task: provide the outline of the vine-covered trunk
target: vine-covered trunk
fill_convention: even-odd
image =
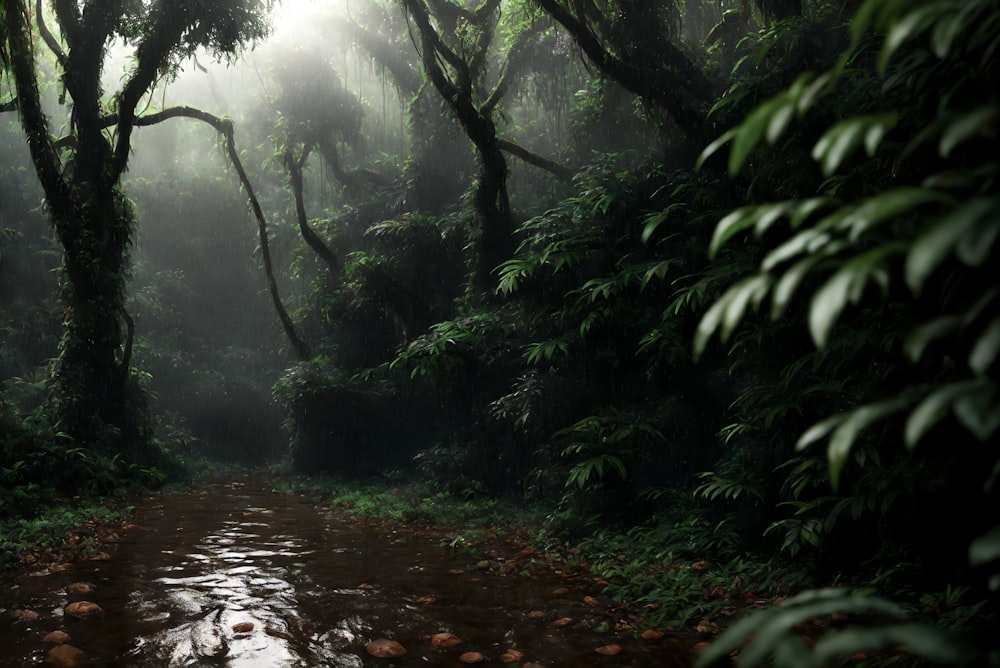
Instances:
[[[112,445],[120,451],[134,451],[142,448],[147,438],[145,409],[137,388],[132,389],[122,323],[125,317],[125,289],[128,272],[128,253],[133,225],[132,214],[124,197],[115,186],[108,185],[91,194],[86,203],[76,208],[78,216],[74,218],[60,217],[55,223],[64,248],[62,297],[64,304],[64,330],[51,382],[51,400],[55,418],[66,431],[82,442]]]

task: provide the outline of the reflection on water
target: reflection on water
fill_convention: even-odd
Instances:
[[[549,666],[682,666],[687,656],[678,661],[668,646],[645,644],[631,636],[609,637],[607,609],[589,609],[581,603],[586,590],[557,600],[550,592],[561,583],[552,576],[520,576],[501,567],[488,571],[477,570],[473,563],[484,556],[447,548],[414,534],[345,524],[301,496],[271,493],[265,484],[250,482],[244,487],[213,485],[199,492],[175,493],[141,507],[136,522],[143,528],[124,538],[110,560],[80,563],[68,570],[4,583],[7,594],[0,603],[0,666],[22,666],[43,661],[50,646],[41,637],[56,628],[70,633],[70,643],[84,652],[92,666],[354,667],[371,665],[458,666],[461,652],[479,651],[496,666],[503,651],[516,647],[529,659]],[[396,639],[409,650],[401,659],[374,659],[364,651],[369,641],[379,637]],[[99,603],[104,613],[82,621],[63,614],[66,603],[84,599]],[[460,646],[444,650],[431,648],[429,637],[440,632],[452,632],[464,640]],[[592,649],[615,640],[627,649],[614,657],[599,656]],[[89,582],[95,589],[86,595],[67,593],[72,582]],[[12,617],[15,608],[40,612],[36,620]],[[567,616],[575,621],[560,627],[551,623]]]

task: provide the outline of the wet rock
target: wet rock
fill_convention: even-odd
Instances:
[[[620,645],[612,643],[610,644],[595,648],[594,651],[600,654],[608,656],[613,656],[618,654],[622,651],[622,647]]]
[[[43,642],[57,645],[67,643],[70,639],[70,635],[64,631],[60,630],[55,630],[50,632],[43,637]]]
[[[205,623],[191,627],[192,647],[196,656],[208,659],[215,659],[225,656],[229,651],[229,647],[219,628],[213,624]]]
[[[251,622],[241,622],[233,625],[232,630],[236,633],[248,633],[252,631],[255,625]]]
[[[467,664],[476,664],[485,661],[485,656],[479,652],[475,651],[470,651],[464,653],[459,656],[460,661]]]
[[[541,610],[532,610],[525,614],[530,619],[541,619],[545,617],[546,613]]]
[[[28,609],[16,609],[12,611],[11,615],[14,619],[18,619],[30,622],[38,619],[40,615],[36,611]]]
[[[517,663],[523,659],[523,652],[512,648],[505,651],[498,659],[503,663]]]
[[[423,605],[427,605],[436,602],[437,598],[434,594],[431,594],[422,596],[415,600],[415,603]]]
[[[462,643],[461,638],[451,633],[444,632],[432,635],[431,638],[431,645],[435,648],[444,648],[453,647]]]
[[[97,604],[93,602],[84,600],[70,603],[65,608],[65,614],[78,618],[83,619],[102,613],[103,609]]]
[[[595,607],[599,604],[598,600],[594,597],[589,595],[584,597],[583,602],[587,607]]]
[[[652,629],[647,629],[642,632],[640,637],[645,640],[658,640],[664,637],[664,632]]]
[[[70,594],[82,595],[91,593],[93,590],[92,586],[87,583],[80,582],[76,582],[67,586],[67,592]]]
[[[570,593],[570,589],[566,587],[560,587],[554,590],[550,593],[554,596],[565,596]]]
[[[570,624],[574,621],[572,617],[563,617],[558,619],[553,622],[553,626],[560,627],[566,626]]]
[[[45,664],[62,668],[75,668],[85,665],[87,658],[86,654],[80,649],[74,646],[66,644],[60,644],[50,649],[47,653],[45,659]]]
[[[407,654],[407,650],[402,645],[396,641],[383,638],[379,638],[368,643],[366,650],[369,654],[377,658],[395,658],[403,656]]]

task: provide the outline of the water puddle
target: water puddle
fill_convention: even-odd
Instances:
[[[245,485],[211,484],[197,490],[157,497],[140,505],[135,522],[141,527],[120,538],[107,560],[76,563],[67,570],[26,575],[4,581],[0,609],[0,667],[43,664],[55,645],[42,640],[50,631],[63,630],[81,654],[61,649],[69,665],[116,666],[224,666],[235,668],[402,666],[463,666],[462,654],[476,651],[486,658],[481,665],[503,665],[501,661],[522,655],[510,665],[681,667],[689,663],[684,645],[674,639],[642,641],[632,629],[618,628],[614,608],[586,583],[569,584],[548,571],[530,571],[498,554],[488,558],[449,548],[422,534],[347,523],[301,495],[272,493],[263,481],[248,480]],[[398,641],[408,652],[400,658],[374,658],[365,649],[378,637]],[[81,620],[64,611],[69,603],[83,599],[98,604],[102,611]],[[451,647],[432,646],[433,634],[452,633],[462,641]],[[608,657],[593,650],[615,643],[622,652]],[[90,593],[74,593],[73,583],[88,583]]]

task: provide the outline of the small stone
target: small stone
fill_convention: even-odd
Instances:
[[[236,633],[248,633],[252,631],[255,625],[251,622],[240,622],[232,625],[232,630]]]
[[[462,640],[457,636],[451,633],[444,632],[432,635],[431,638],[431,643],[433,648],[444,648],[453,647],[462,643]]]
[[[595,652],[604,655],[609,656],[613,656],[619,654],[622,650],[621,646],[617,644],[612,643],[607,645],[595,648]]]
[[[414,602],[421,605],[427,605],[436,602],[437,598],[434,594],[430,594],[419,597]]]
[[[646,629],[641,633],[640,637],[645,640],[658,640],[664,637],[664,632],[652,629]]]
[[[485,661],[485,656],[479,652],[475,651],[470,651],[464,653],[459,656],[460,661],[467,664],[476,664]]]
[[[61,644],[50,649],[46,655],[45,660],[45,664],[56,666],[60,668],[76,668],[85,664],[87,660],[86,654],[80,649],[74,646],[66,644]]]
[[[367,646],[366,651],[371,655],[377,658],[395,658],[403,656],[407,654],[407,650],[402,645],[396,641],[383,638],[379,638],[370,642]]]
[[[503,663],[515,663],[521,661],[524,655],[521,651],[512,648],[505,651],[498,659]]]
[[[486,570],[490,568],[491,564],[490,560],[479,560],[475,565],[476,568],[480,570]]]
[[[76,582],[67,586],[67,593],[81,595],[90,593],[94,590],[88,583]]]
[[[540,610],[533,610],[526,613],[526,616],[531,619],[541,619],[545,617],[546,613]]]
[[[46,643],[55,644],[59,645],[68,642],[70,638],[69,634],[61,630],[54,630],[45,635],[42,640]]]
[[[554,596],[564,596],[570,593],[570,589],[566,587],[560,587],[554,590],[550,593]]]
[[[33,610],[27,609],[14,609],[11,614],[13,618],[28,621],[35,621],[40,617],[39,613]]]
[[[71,616],[84,619],[103,612],[103,609],[96,603],[89,601],[78,601],[68,604],[65,608],[65,613]]]
[[[553,626],[560,627],[566,626],[570,624],[574,621],[572,617],[563,617],[558,619],[553,622]]]
[[[599,603],[595,597],[591,596],[585,596],[583,600],[584,605],[591,607],[596,607]]]

